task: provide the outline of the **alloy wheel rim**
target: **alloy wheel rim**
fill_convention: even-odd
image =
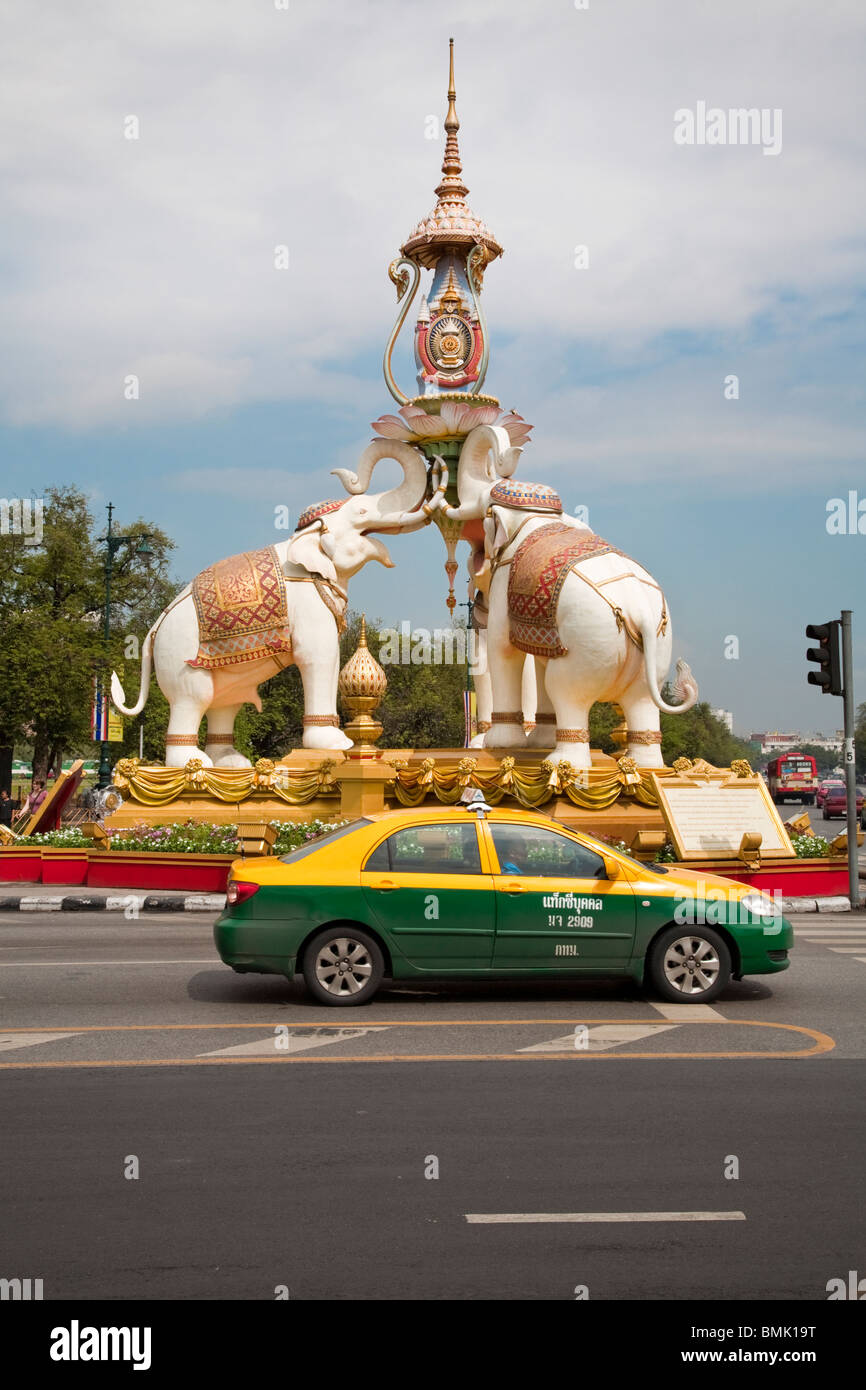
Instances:
[[[373,965],[366,947],[352,938],[338,937],[326,942],[317,953],[315,970],[317,982],[330,994],[338,997],[358,994],[363,990],[372,975]]]
[[[670,943],[665,952],[664,963],[664,975],[669,984],[679,992],[688,995],[704,993],[718,980],[721,965],[716,948],[704,938],[692,936],[684,936]]]

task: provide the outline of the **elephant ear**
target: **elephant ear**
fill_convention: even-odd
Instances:
[[[320,545],[320,533],[318,529],[310,529],[294,538],[290,544],[287,556],[289,562],[302,566],[312,573],[336,583],[338,578],[334,564],[323,552]]]

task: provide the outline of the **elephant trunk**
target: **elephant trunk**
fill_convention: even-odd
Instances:
[[[500,426],[478,425],[469,432],[461,450],[458,467],[457,488],[460,507],[443,506],[445,514],[456,521],[481,517],[487,507],[490,489],[499,479],[512,476],[523,449],[511,445],[507,431]]]
[[[418,450],[406,442],[375,438],[362,453],[356,473],[346,469],[331,470],[350,494],[359,495],[367,492],[376,465],[384,458],[393,458],[402,466],[404,480],[398,487],[370,498],[375,504],[375,523],[380,525],[401,517],[404,512],[415,510],[424,498],[427,482],[427,468],[423,457]]]

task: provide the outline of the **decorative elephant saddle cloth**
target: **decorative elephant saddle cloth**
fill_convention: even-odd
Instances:
[[[192,589],[199,626],[199,652],[188,664],[192,667],[213,669],[265,658],[279,652],[291,653],[292,645],[288,617],[286,581],[274,546],[232,556],[207,568],[194,579]]]
[[[555,658],[568,653],[559,638],[556,622],[557,605],[562,587],[569,572],[581,561],[601,555],[623,553],[592,532],[576,530],[559,522],[552,522],[537,529],[520,544],[510,565],[507,595],[511,644],[519,650],[544,658]]]

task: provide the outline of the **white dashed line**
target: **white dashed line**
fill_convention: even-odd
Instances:
[[[465,1214],[465,1220],[470,1224],[525,1224],[548,1223],[614,1223],[746,1221],[745,1213],[741,1211],[710,1211],[706,1212],[609,1212],[587,1213],[519,1213],[497,1214]]]
[[[388,1026],[345,1028],[336,1029],[329,1028],[321,1034],[308,1031],[298,1034],[272,1032],[263,1038],[247,1043],[197,1054],[202,1057],[221,1056],[251,1056],[288,1055],[311,1049],[358,1038],[370,1033],[386,1031]]]
[[[727,1022],[724,1016],[708,1005],[665,1003],[651,1000],[647,1002],[667,1019],[675,1022],[689,1019],[711,1021]]]
[[[577,1051],[584,1052],[598,1052],[674,1030],[677,1024],[653,1024],[647,1025],[613,1024],[582,1028],[562,1037],[518,1049],[520,1053]]]

